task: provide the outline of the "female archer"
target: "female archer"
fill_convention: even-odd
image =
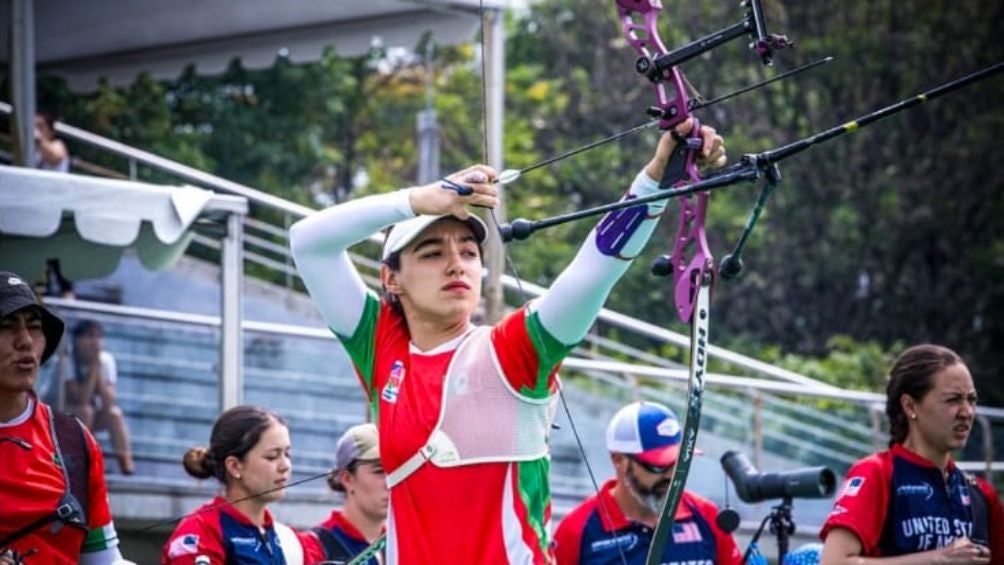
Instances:
[[[466,208],[496,206],[496,171],[478,164],[437,182],[343,203],[307,217],[291,227],[291,249],[304,282],[327,322],[349,353],[368,398],[372,416],[379,429],[381,457],[391,490],[387,528],[388,563],[549,563],[550,494],[547,437],[559,363],[587,333],[612,288],[650,237],[666,202],[648,203],[644,221],[594,232],[547,292],[491,327],[477,327],[470,322],[480,298],[483,261],[482,246],[489,228]],[[368,291],[345,251],[348,247],[389,226],[382,254],[382,298]],[[676,143],[670,133],[664,134],[650,163],[635,177],[625,199],[654,193]],[[703,161],[721,166],[724,162],[724,143],[711,127],[701,128]],[[688,120],[675,129],[687,133],[694,123]],[[472,194],[460,195],[457,184],[470,186]]]

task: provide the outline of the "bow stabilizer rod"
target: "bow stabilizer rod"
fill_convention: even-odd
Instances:
[[[800,153],[815,145],[854,131],[885,118],[952,92],[989,77],[1004,70],[1004,60],[977,71],[859,117],[832,128],[778,148],[755,154],[750,154],[742,156],[742,163],[752,165],[766,173],[767,183],[763,188],[740,236],[732,252],[723,257],[718,272],[726,279],[732,279],[738,276],[742,269],[742,258],[748,239],[758,220],[767,200],[780,180],[780,174],[776,163]]]
[[[742,163],[733,166],[713,176],[700,181],[645,196],[598,206],[570,213],[537,220],[517,219],[500,227],[500,231],[503,241],[523,240],[539,230],[598,215],[661,200],[679,197],[733,185],[743,181],[754,181],[760,176],[760,170],[751,163]]]
[[[701,181],[639,198],[620,201],[570,213],[537,220],[518,219],[501,226],[503,241],[524,240],[537,231],[547,228],[609,212],[660,200],[673,198],[732,185],[744,181],[755,181],[765,176],[768,183],[778,184],[781,172],[774,165],[815,145],[853,131],[896,113],[959,89],[1004,70],[1004,60],[966,76],[947,83],[835,127],[777,148],[759,153],[744,155],[739,163]],[[730,255],[739,262],[749,232],[755,227],[755,220],[744,229],[741,244]],[[765,201],[769,193],[759,200]],[[762,210],[762,203],[758,201],[758,205]]]
[[[967,75],[864,115],[827,130],[774,149],[743,157],[754,160],[757,165],[762,167],[779,162],[793,155],[800,153],[814,145],[824,142],[844,134],[853,132],[865,126],[905,110],[955,91],[993,75],[1004,70],[1004,60]]]

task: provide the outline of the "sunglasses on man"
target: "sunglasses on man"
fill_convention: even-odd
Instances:
[[[629,459],[637,464],[649,473],[654,474],[664,474],[672,470],[675,466],[676,462],[666,465],[656,465],[639,459],[636,455],[630,454],[626,454]]]

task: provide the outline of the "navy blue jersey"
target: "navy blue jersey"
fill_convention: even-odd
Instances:
[[[890,488],[890,499],[889,511],[879,543],[882,555],[893,556],[929,550],[947,546],[956,539],[962,537],[971,538],[973,525],[969,487],[961,470],[954,468],[948,473],[947,481],[942,480],[941,471],[935,467],[919,465],[905,458],[895,456],[892,461],[893,469]]]
[[[343,556],[354,557],[360,554],[371,545],[360,531],[339,511],[333,511],[329,518],[317,527],[332,535],[335,542],[339,547],[334,551],[326,551],[328,558],[338,557],[347,561]],[[360,565],[380,565],[375,555]],[[325,545],[325,539],[321,538],[322,545]]]
[[[620,565],[622,553],[628,564],[644,564],[652,541],[653,527],[629,520],[624,514],[610,492],[616,481],[609,481],[603,487],[599,498],[592,496],[568,514],[559,525],[554,537],[554,548],[558,565]],[[711,501],[685,490],[674,524],[673,530],[660,562],[667,565],[724,565],[739,564],[741,556],[732,536],[721,531],[714,522],[718,510]]]
[[[162,565],[191,565],[199,557],[208,557],[211,564],[242,565],[287,565],[277,534],[271,514],[266,509],[264,526],[261,530],[245,516],[218,496],[214,501],[202,507],[182,520],[164,547],[161,560]],[[295,532],[302,549],[305,563],[316,563],[324,558],[318,539],[311,534]]]
[[[820,534],[822,540],[835,527],[847,528],[860,539],[864,556],[893,556],[921,552],[944,547],[961,537],[973,537],[972,498],[981,494],[973,491],[963,472],[950,460],[946,469],[947,477],[943,478],[941,470],[930,461],[896,443],[890,450],[874,454],[859,461],[851,467]],[[999,499],[988,483],[978,480],[979,487],[988,504],[988,527],[992,564],[1004,563],[1004,520]]]

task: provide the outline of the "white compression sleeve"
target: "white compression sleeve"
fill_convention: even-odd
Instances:
[[[386,226],[414,217],[408,198],[408,188],[394,192],[366,197],[340,204],[315,213],[295,223],[290,229],[290,247],[299,272],[312,298],[320,310],[325,321],[332,330],[341,335],[353,335],[362,315],[367,289],[347,252],[348,247],[367,238]]]
[[[545,294],[531,303],[531,311],[539,312],[539,319],[546,330],[559,341],[568,345],[575,344],[582,340],[595,320],[614,285],[626,271],[633,261],[600,253],[596,241],[597,236],[594,228],[573,260],[558,277]],[[630,237],[620,252],[623,257],[633,257],[640,253],[656,227],[658,214],[665,208],[666,202],[662,200],[647,205],[650,218],[644,221]],[[638,197],[654,193],[659,190],[658,183],[642,171],[634,179],[629,194]]]

